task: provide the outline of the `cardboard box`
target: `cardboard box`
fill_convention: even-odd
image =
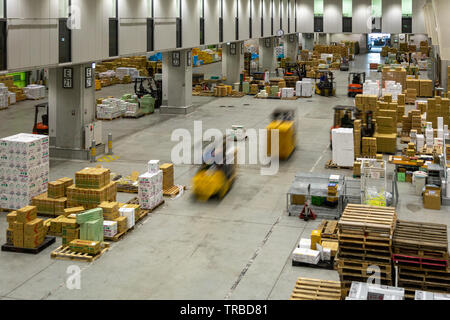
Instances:
[[[13,225],[13,242],[14,246],[19,248],[23,248],[24,244],[24,223],[18,222],[14,222]]]
[[[9,228],[8,228],[6,232],[6,242],[7,244],[11,244],[12,245],[14,241],[13,231],[14,233],[13,229]]]
[[[54,199],[56,199],[61,198],[65,196],[65,186],[64,182],[60,181],[54,181],[48,183],[48,197]]]
[[[439,210],[441,209],[441,197],[440,190],[426,190],[423,197],[424,201],[424,208],[426,209]]]
[[[291,204],[296,205],[304,205],[306,200],[304,195],[292,195],[291,202]]]
[[[114,237],[118,232],[118,223],[115,221],[105,221],[103,222],[103,226],[104,236],[107,237]]]
[[[75,219],[64,218],[60,218],[61,222],[62,228],[75,229],[79,227]]]
[[[166,164],[161,165],[159,169],[163,171],[163,190],[167,190],[174,186],[174,168],[173,164],[169,163],[164,163]]]
[[[27,206],[23,208],[17,210],[17,222],[26,223],[31,221],[37,218],[37,207],[33,206]]]
[[[77,214],[81,213],[85,211],[84,207],[74,207],[72,208],[68,208],[64,209],[64,216],[68,216],[74,214],[76,215]]]
[[[24,237],[24,248],[28,248],[31,249],[39,247],[43,242],[45,238],[45,234],[43,232],[32,236],[28,236]]]
[[[75,239],[79,239],[80,235],[80,228],[73,229],[71,228],[62,228],[62,237],[70,238]]]
[[[334,257],[335,257],[338,251],[338,242],[336,241],[322,241],[322,242],[321,246],[325,249],[329,249],[331,252],[331,256]]]
[[[95,255],[101,252],[101,243],[97,241],[76,240],[74,240],[70,242],[69,247],[71,251]]]
[[[85,168],[75,174],[75,185],[77,188],[88,189],[98,189],[102,188],[106,186],[110,183],[110,170],[105,168]]]
[[[42,232],[43,232],[44,228],[43,220],[38,218],[31,221],[29,222],[24,225],[24,235],[25,237],[38,234]]]
[[[127,225],[127,217],[122,216],[113,220],[116,222],[117,222],[117,229],[118,233],[122,233],[128,230]]]

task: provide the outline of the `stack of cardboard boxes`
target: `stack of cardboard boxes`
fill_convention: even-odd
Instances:
[[[406,89],[415,89],[418,97],[419,95],[420,97],[420,80],[418,79],[407,79],[406,84]]]
[[[9,92],[15,94],[15,98],[16,102],[18,102],[26,100],[27,98],[23,91],[23,89],[18,87],[14,84],[14,77],[11,75],[2,75],[4,76],[0,76],[0,83],[2,83],[7,87]]]
[[[437,118],[442,117],[444,121],[444,125],[450,125],[450,100],[447,98],[436,97],[428,99],[427,108],[427,114],[426,121],[432,123],[433,128],[437,128]]]
[[[59,229],[59,224],[61,227],[62,241],[62,245],[67,247],[70,243],[72,241],[80,238],[80,227],[75,218],[63,217],[65,218],[57,218],[59,219],[55,223],[50,226],[51,230],[58,231]]]
[[[163,189],[164,191],[169,189],[173,187],[174,185],[174,168],[173,164],[169,163],[167,163],[160,166],[160,168],[163,173]]]
[[[66,215],[65,210],[67,207],[67,190],[73,183],[73,179],[67,178],[62,178],[55,181],[48,183],[48,192],[37,196],[32,199],[32,204],[37,207],[38,213],[53,216]]]
[[[367,158],[374,159],[376,158],[377,150],[377,140],[376,138],[368,137],[363,137],[362,140],[362,157]]]
[[[67,207],[73,207],[82,206],[87,209],[92,209],[98,207],[103,201],[116,201],[117,187],[115,182],[111,182],[110,177],[110,170],[102,168],[86,168],[76,173],[75,178],[75,184],[67,188]]]
[[[7,232],[7,243],[12,243],[14,247],[32,249],[37,248],[44,242],[47,231],[45,227],[42,219],[37,218],[37,208],[33,206],[27,206],[11,213],[7,217],[7,221],[9,225]]]
[[[402,136],[410,136],[410,134],[411,130],[415,130],[417,134],[421,134],[422,130],[422,123],[420,110],[412,110],[408,112],[408,115],[404,115],[402,118]]]
[[[420,42],[420,46],[419,50],[421,53],[422,54],[428,56],[429,54],[430,47],[429,46],[427,41],[422,41]]]
[[[360,94],[355,96],[355,106],[364,113],[368,111],[372,111],[373,117],[376,117],[377,113],[377,102],[378,96],[376,95],[368,95]],[[364,116],[363,119],[364,124],[366,120]]]
[[[148,172],[145,173],[139,176],[139,186],[138,191],[139,203],[142,209],[149,210],[156,208],[163,200],[163,173],[160,169],[158,160],[151,160],[148,164]]]
[[[406,92],[406,103],[409,104],[414,104],[416,100],[418,92],[416,89],[407,89]]]
[[[432,80],[420,80],[420,90],[418,91],[419,93],[418,95],[421,97],[432,97],[433,95],[433,84]]]
[[[384,67],[382,70],[382,86],[384,89],[385,85],[385,81],[396,81],[394,82],[399,83],[402,85],[402,89],[407,87],[406,79],[407,73],[405,69],[401,67],[396,67],[398,68],[393,69],[389,67]]]

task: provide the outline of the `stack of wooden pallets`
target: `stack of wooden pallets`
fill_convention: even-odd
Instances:
[[[344,293],[347,293],[353,281],[362,282],[366,282],[369,277],[379,279],[381,284],[388,285],[392,285],[392,237],[397,217],[396,213],[394,208],[378,207],[348,204],[338,224],[339,233],[338,236],[339,250],[338,257],[338,270]]]
[[[395,230],[393,240],[393,258],[394,264],[397,268],[398,286],[405,288],[405,297],[414,299],[415,291],[418,290],[442,293],[450,293],[450,274],[448,271],[448,244],[447,225],[416,222],[402,221],[398,221]]]
[[[341,283],[338,281],[328,281],[313,279],[303,278],[299,278],[292,293],[290,300],[341,300],[342,298]]]

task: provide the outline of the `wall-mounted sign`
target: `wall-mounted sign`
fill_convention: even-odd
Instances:
[[[73,87],[73,68],[63,68],[63,88],[66,89],[72,89]]]
[[[231,43],[230,46],[230,55],[236,55],[236,43]]]
[[[176,67],[180,67],[180,52],[172,52],[172,66]]]
[[[91,88],[93,85],[93,81],[92,68],[90,67],[86,67],[85,70],[85,88]]]
[[[191,66],[192,62],[192,53],[193,52],[189,51],[187,53],[187,65],[188,67]]]

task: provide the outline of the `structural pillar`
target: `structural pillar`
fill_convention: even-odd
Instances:
[[[259,40],[259,61],[260,71],[264,71],[267,70],[272,73],[275,69],[277,64],[276,63],[276,56],[275,51],[274,38],[264,38]]]
[[[95,91],[95,83],[94,70],[91,63],[87,64],[75,65],[67,67],[50,68],[49,73],[49,121],[50,151],[50,156],[58,158],[88,160],[92,140],[96,140],[98,154],[103,153],[105,145],[102,140],[101,123],[95,123],[96,108]],[[86,141],[86,130],[92,130],[92,137],[91,141]],[[94,139],[94,129],[96,132],[96,139]]]
[[[242,48],[244,42],[234,42],[236,43],[222,44],[222,75],[226,78],[225,83],[229,85],[240,82],[240,75],[244,68],[244,56]]]
[[[304,33],[302,39],[302,47],[305,51],[306,50],[312,51],[314,48],[314,34],[312,33]]]
[[[297,34],[292,34],[290,35],[286,35],[284,38],[284,54],[285,58],[289,58],[291,62],[297,62],[299,43]]]
[[[163,97],[162,105],[159,111],[163,114],[186,114],[193,111],[192,98],[192,54],[191,50],[179,50],[181,51],[167,52],[163,53],[162,57]]]

